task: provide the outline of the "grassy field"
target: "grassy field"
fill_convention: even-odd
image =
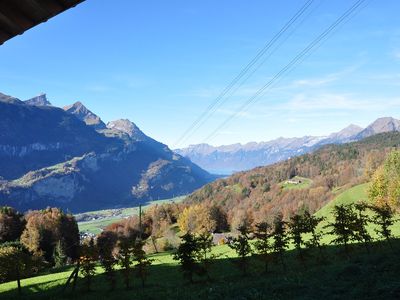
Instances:
[[[268,274],[263,273],[263,263],[255,256],[250,257],[251,267],[248,276],[243,277],[236,267],[236,255],[227,245],[213,247],[213,253],[219,257],[211,266],[211,281],[206,281],[202,278],[196,278],[196,284],[189,284],[184,281],[178,263],[174,261],[170,252],[159,253],[151,256],[154,260],[150,270],[146,288],[141,287],[138,279],[133,279],[134,283],[132,290],[125,290],[119,272],[117,289],[111,293],[108,289],[108,284],[101,268],[97,267],[97,274],[93,281],[93,292],[86,292],[83,278],[81,278],[75,291],[69,289],[63,294],[62,289],[73,268],[64,268],[53,273],[22,280],[23,296],[19,297],[16,291],[16,282],[11,282],[0,285],[0,299],[101,299],[230,299],[400,299],[400,282],[397,277],[400,266],[400,240],[394,240],[393,250],[384,242],[375,242],[369,255],[361,245],[353,244],[350,257],[344,256],[342,247],[329,245],[331,237],[326,237],[322,240],[326,245],[321,259],[318,253],[308,252],[308,258],[303,262],[298,260],[294,250],[287,251],[285,255],[285,268],[280,264],[271,263]],[[361,199],[366,199],[367,183],[354,187],[342,193],[320,210],[315,215],[327,217],[329,222],[332,208],[336,204],[347,204],[356,202]],[[398,223],[392,228],[396,236],[400,236],[400,226]]]
[[[341,193],[331,201],[318,211],[315,214],[316,216],[325,218],[325,221],[322,222],[319,228],[321,231],[326,232],[330,230],[322,228],[333,220],[332,210],[335,205],[344,205],[349,204],[356,203],[360,201],[368,202],[367,190],[369,185],[368,183],[357,185]],[[391,228],[393,235],[400,238],[400,222],[396,222]],[[377,238],[375,231],[376,227],[372,224],[369,224],[368,228],[373,237]],[[323,239],[323,243],[330,243],[333,237],[325,235]],[[400,214],[395,217],[400,221]],[[366,214],[372,216],[372,211]]]
[[[102,229],[111,224],[133,215],[138,215],[139,211],[139,207],[130,207],[132,208],[111,209],[95,211],[87,212],[75,215],[78,221],[79,231],[86,232],[90,233],[97,234],[101,233]],[[142,207],[144,211],[149,207],[153,205],[160,204],[177,202],[181,202],[186,196],[182,196],[169,199],[153,201],[146,205]],[[88,219],[91,219],[87,221],[80,221],[78,220],[83,218]]]
[[[304,177],[296,176],[291,179],[292,182],[298,181],[298,183],[294,183],[287,181],[285,181],[281,183],[281,187],[285,190],[294,189],[303,189],[308,187],[312,184],[312,180]]]
[[[357,245],[353,245],[353,250],[349,259],[343,256],[341,248],[337,247],[325,247],[324,252],[325,257],[320,261],[315,253],[304,262],[297,261],[294,251],[288,251],[285,256],[286,268],[279,264],[272,263],[267,274],[263,273],[263,266],[256,256],[251,257],[249,274],[243,277],[234,264],[235,260],[225,256],[232,256],[232,252],[225,246],[218,246],[213,250],[224,254],[211,267],[211,281],[206,281],[201,278],[195,278],[195,284],[188,284],[183,279],[179,267],[168,252],[152,256],[155,260],[151,267],[146,287],[142,288],[137,279],[133,279],[134,284],[132,290],[125,290],[122,284],[122,278],[118,277],[117,289],[111,293],[108,289],[108,284],[99,267],[93,282],[92,292],[86,292],[83,279],[78,279],[78,285],[75,291],[69,289],[62,294],[62,287],[72,270],[66,270],[62,272],[28,279],[22,281],[23,291],[23,296],[19,297],[16,292],[16,283],[12,282],[0,285],[0,299],[85,299],[90,300],[111,299],[175,299],[317,299],[400,299],[400,282],[398,278],[398,270],[400,266],[400,258],[397,254],[400,248],[400,241],[396,240],[394,244],[395,250],[391,250],[386,244],[381,242],[374,244],[371,255],[367,255],[363,249]]]

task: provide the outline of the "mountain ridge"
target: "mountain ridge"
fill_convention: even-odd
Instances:
[[[191,145],[185,148],[173,150],[177,153],[190,159],[195,163],[212,173],[220,173],[229,175],[235,172],[249,170],[255,167],[269,165],[292,157],[311,152],[327,144],[341,144],[360,140],[378,133],[396,131],[400,131],[400,121],[390,117],[383,117],[376,120],[365,128],[352,124],[337,132],[329,134],[325,136],[308,136],[288,138],[280,137],[273,140],[262,142],[251,142],[244,144],[235,143],[231,145],[213,146],[206,144]]]
[[[129,125],[132,132],[120,131],[125,128],[107,128],[102,121],[81,103],[77,102],[65,109],[47,105],[34,105],[0,93],[0,205],[10,205],[21,211],[44,208],[48,206],[55,206],[73,211],[95,210],[120,206],[132,206],[149,201],[187,194],[216,178],[185,158],[173,152],[165,145],[147,136],[133,123],[126,119],[122,124]]]

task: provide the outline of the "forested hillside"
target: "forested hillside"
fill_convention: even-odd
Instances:
[[[227,215],[231,227],[236,228],[244,219],[252,223],[263,220],[265,215],[272,217],[280,211],[286,217],[299,210],[308,210],[313,213],[320,208],[330,200],[340,191],[361,183],[370,181],[372,174],[384,160],[388,152],[400,147],[400,132],[379,134],[360,141],[341,145],[328,145],[313,153],[300,156],[270,166],[257,168],[250,171],[238,173],[224,179],[220,179],[201,188],[188,197],[185,203],[190,204],[197,203],[204,207],[220,206]],[[307,184],[303,184],[306,179]]]

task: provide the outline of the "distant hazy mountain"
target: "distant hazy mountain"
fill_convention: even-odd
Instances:
[[[176,149],[175,152],[188,158],[198,165],[211,173],[224,174],[230,174],[237,171],[248,170],[258,166],[264,166],[288,159],[288,158],[310,152],[326,144],[340,144],[360,140],[378,133],[396,131],[400,131],[400,121],[392,118],[380,118],[364,129],[356,125],[351,125],[338,132],[325,136],[308,136],[297,138],[279,138],[271,141],[258,143],[254,142],[243,144],[235,144],[216,147],[206,144],[192,145],[186,148],[180,149]]]
[[[391,117],[384,117],[378,119],[368,126],[356,136],[357,139],[361,139],[367,137],[380,133],[396,131],[400,131],[400,121]]]
[[[47,97],[45,93],[43,93],[39,95],[30,99],[24,101],[25,103],[25,104],[37,106],[52,106],[52,105],[47,99]]]
[[[207,183],[215,178],[189,160],[173,152],[165,145],[145,135],[138,127],[128,120],[111,122],[110,128],[94,130],[93,126],[97,127],[102,121],[80,103],[76,103],[65,110],[47,105],[32,105],[9,96],[0,93],[0,205],[10,205],[20,210],[39,209],[48,206],[55,206],[74,211],[83,211],[111,207],[132,205],[154,199],[161,199],[189,193]]]
[[[105,123],[100,119],[100,117],[95,114],[85,107],[82,103],[78,101],[71,105],[65,106],[63,109],[67,112],[74,115],[79,119],[86,123],[86,124],[95,128],[96,129],[105,129],[106,127]]]

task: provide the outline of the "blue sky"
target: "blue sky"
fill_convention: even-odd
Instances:
[[[112,1],[88,1],[38,26],[0,46],[0,91],[24,100],[45,91],[50,101],[57,106],[63,106],[79,100],[106,122],[120,118],[127,118],[133,121],[147,134],[171,146],[222,90],[305,2],[301,0],[267,1],[263,0],[143,1],[116,0]],[[339,29],[313,53],[246,111],[241,113],[229,123],[211,140],[205,139],[222,121],[230,115],[354,2],[349,0],[315,0],[305,18],[263,65],[204,125],[179,146],[203,142],[216,145],[254,141],[264,141],[283,136],[323,135],[339,130],[353,122],[363,127],[382,115],[400,118],[400,21],[398,17],[400,2],[396,0],[372,1]]]

